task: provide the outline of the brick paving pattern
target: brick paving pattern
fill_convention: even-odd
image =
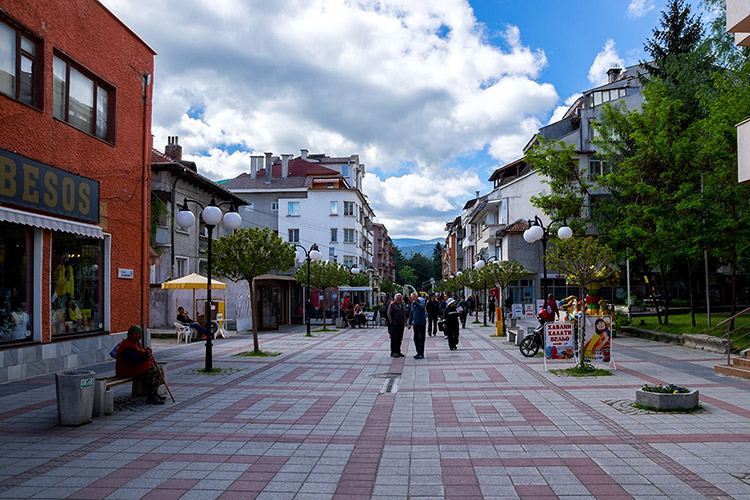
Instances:
[[[215,341],[214,366],[224,370],[217,375],[200,374],[205,350],[202,344],[177,345],[174,341],[154,341],[157,358],[168,362],[169,384],[178,402],[154,407],[128,397],[129,387],[116,387],[116,412],[76,428],[57,426],[54,376],[0,385],[0,499],[302,499],[680,499],[750,499],[750,382],[714,375],[713,365],[723,361],[721,355],[629,337],[613,339],[617,368],[610,377],[566,378],[546,372],[541,358],[525,358],[502,338],[490,338],[491,329],[471,325],[461,332],[459,351],[450,351],[443,337],[427,338],[426,359],[416,360],[408,329],[402,347],[406,358],[391,358],[385,328],[347,329],[305,338],[303,326],[260,335],[261,349],[283,353],[277,357],[259,358],[234,355],[253,348],[251,334]],[[632,408],[635,390],[645,383],[670,383],[700,389],[703,410],[691,414],[659,413]],[[91,367],[102,374],[113,371],[112,362]],[[551,368],[567,367],[571,363],[557,362]]]

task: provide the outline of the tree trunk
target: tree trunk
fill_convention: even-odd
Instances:
[[[664,324],[667,325],[669,324],[669,295],[666,284],[666,278],[664,269],[663,265],[659,265],[660,273],[660,279],[662,291],[662,296],[664,303]]]
[[[258,336],[257,315],[255,300],[255,290],[254,277],[250,282],[249,292],[251,309],[251,316],[254,348],[254,352],[258,353],[260,351],[259,346]]]

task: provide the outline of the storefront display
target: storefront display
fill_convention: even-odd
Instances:
[[[51,287],[51,330],[53,336],[99,331],[103,329],[102,305],[103,301],[103,289],[101,285],[102,255],[102,240],[68,233],[52,233],[52,252],[53,258]]]
[[[32,328],[30,318],[30,313],[32,309],[30,285],[32,281],[32,241],[32,231],[26,226],[3,222],[0,225],[0,342],[6,342],[32,339]]]

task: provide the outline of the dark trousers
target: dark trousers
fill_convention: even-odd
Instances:
[[[452,329],[454,328],[447,328],[446,333],[448,337],[449,348],[453,349],[458,346],[459,340],[459,328]]]
[[[432,336],[436,335],[437,331],[438,316],[428,316],[428,333],[431,337]]]
[[[413,338],[416,350],[417,355],[424,355],[426,324],[420,324],[422,325],[412,324],[414,338]]]
[[[391,354],[401,353],[401,343],[403,338],[403,334],[405,325],[403,324],[392,323],[390,328],[391,340]]]
[[[461,324],[464,329],[466,326],[467,313],[465,312],[463,313],[461,313],[460,318]]]

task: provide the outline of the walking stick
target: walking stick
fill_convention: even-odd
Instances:
[[[155,359],[152,352],[149,354],[152,364],[156,366],[157,370],[164,385],[173,403],[176,402],[174,397],[170,389],[163,372],[157,361]]]

